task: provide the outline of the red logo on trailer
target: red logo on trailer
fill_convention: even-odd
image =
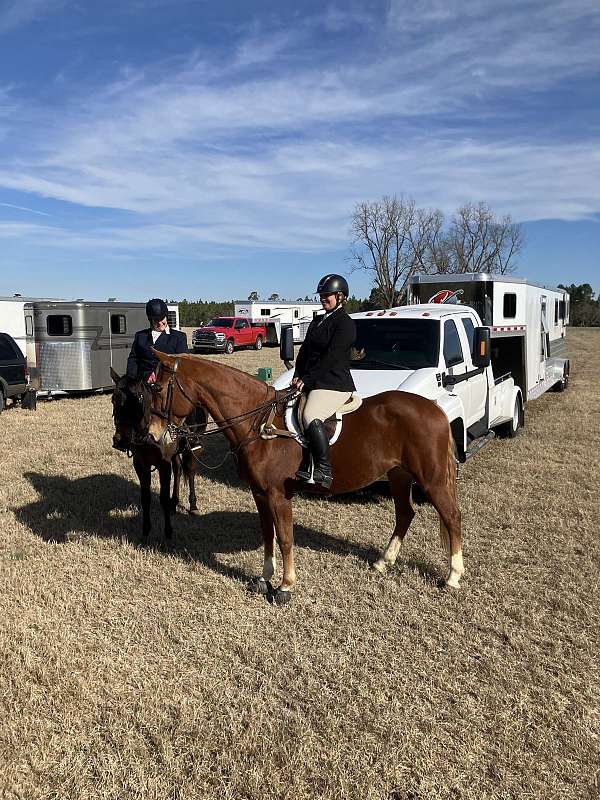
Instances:
[[[429,300],[428,302],[437,304],[452,303],[458,303],[458,297],[463,294],[463,290],[454,291],[447,289],[443,289],[434,294]]]

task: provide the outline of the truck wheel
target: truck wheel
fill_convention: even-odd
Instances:
[[[228,339],[226,343],[225,349],[225,353],[231,355],[234,351],[234,343],[232,339]]]
[[[501,434],[507,438],[515,438],[523,424],[523,413],[520,401],[516,396],[512,419],[500,428]]]
[[[0,413],[4,410],[5,406],[5,400],[3,392],[0,389]]]
[[[263,345],[262,336],[259,335],[256,339],[254,347],[257,351],[261,350]]]

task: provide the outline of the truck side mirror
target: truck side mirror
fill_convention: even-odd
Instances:
[[[293,327],[291,326],[282,326],[281,330],[280,347],[280,357],[288,369],[291,369],[294,359],[295,354],[294,352]]]
[[[476,327],[474,333],[474,341],[472,358],[474,366],[478,368],[487,368],[490,364],[491,356],[490,335],[490,331],[488,327]]]

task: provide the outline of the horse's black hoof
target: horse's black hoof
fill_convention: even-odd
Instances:
[[[266,580],[262,577],[258,577],[250,581],[247,588],[250,593],[257,594],[265,596],[273,594],[273,588],[270,582]]]
[[[272,604],[280,606],[286,604],[291,601],[292,593],[290,592],[279,588],[270,594],[269,600]]]

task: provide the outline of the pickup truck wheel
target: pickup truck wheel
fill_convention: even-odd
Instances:
[[[515,402],[512,419],[501,428],[501,434],[507,438],[515,438],[523,424],[523,413],[519,397],[515,398]]]
[[[263,345],[262,336],[259,335],[256,339],[254,347],[256,351],[261,350],[261,349]]]
[[[234,351],[234,343],[232,339],[228,339],[226,343],[225,349],[225,353],[229,355],[233,353]]]
[[[0,413],[4,410],[5,406],[5,400],[3,392],[0,389]]]

